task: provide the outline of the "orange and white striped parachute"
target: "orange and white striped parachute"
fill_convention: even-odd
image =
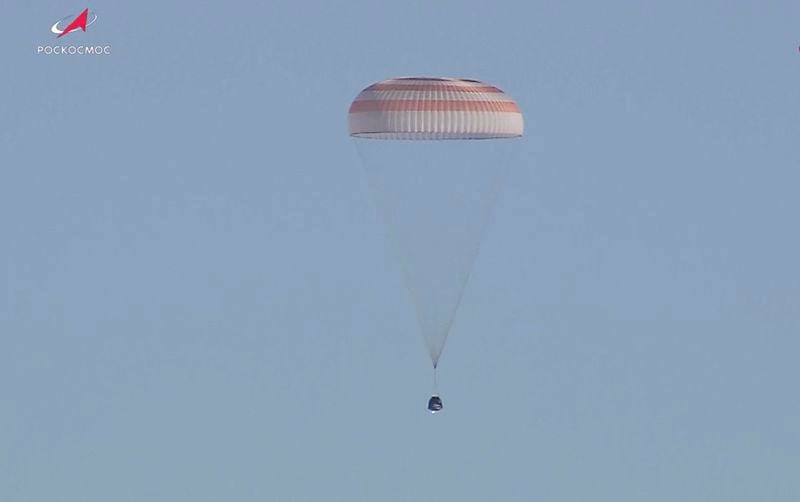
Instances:
[[[522,136],[524,127],[523,116],[514,100],[497,87],[474,80],[443,78],[415,77],[390,79],[375,83],[363,90],[351,104],[348,117],[350,135],[359,138],[401,140],[483,139],[512,138]]]
[[[359,93],[351,105],[348,114],[348,131],[361,155],[367,178],[381,214],[388,226],[393,246],[397,253],[416,316],[434,368],[434,375],[457,312],[496,199],[506,176],[516,141],[498,140],[522,137],[524,128],[523,116],[515,101],[497,87],[476,80],[418,77],[389,79],[372,84]],[[406,140],[470,140],[495,139],[499,141],[401,141]]]

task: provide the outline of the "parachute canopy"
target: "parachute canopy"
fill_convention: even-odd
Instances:
[[[358,138],[396,140],[492,139],[520,137],[523,133],[524,126],[522,113],[513,99],[497,87],[475,80],[422,77],[390,79],[375,83],[360,92],[350,106],[348,117],[349,134]]]

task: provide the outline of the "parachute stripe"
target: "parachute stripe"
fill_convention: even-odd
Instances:
[[[458,85],[446,84],[440,85],[432,84],[407,84],[385,83],[375,83],[364,90],[382,91],[403,90],[432,91],[451,91],[473,93],[496,93],[503,94],[503,91],[493,86],[481,85]]]
[[[422,100],[429,101],[433,99],[449,101],[451,100],[460,101],[485,101],[514,102],[509,96],[504,94],[468,93],[449,91],[438,91],[434,93],[430,91],[404,90],[402,92],[392,91],[380,91],[366,89],[358,95],[355,101],[386,100]]]
[[[451,100],[443,101],[401,100],[356,100],[351,104],[350,113],[381,111],[385,112],[404,111],[473,111],[503,113],[521,113],[516,103],[512,101],[495,102],[487,101],[463,101]]]

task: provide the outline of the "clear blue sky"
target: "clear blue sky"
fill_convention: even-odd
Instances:
[[[800,4],[793,2],[708,1],[702,2],[271,1],[253,2],[91,2],[99,20],[88,31],[63,38],[66,43],[111,43],[112,56],[36,56],[35,46],[51,43],[50,24],[87,6],[77,1],[4,2],[0,89],[0,501],[216,501],[748,501],[800,501],[800,278],[798,229],[800,170]],[[516,98],[527,117],[527,135],[478,260],[443,360],[440,383],[448,409],[436,417],[423,410],[431,382],[428,357],[345,128],[347,106],[358,90],[378,79],[419,73],[474,78],[498,84]]]

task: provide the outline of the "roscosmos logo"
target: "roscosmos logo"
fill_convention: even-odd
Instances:
[[[93,12],[90,13],[88,8],[77,16],[67,16],[54,23],[51,28],[51,32],[58,36],[55,38],[60,38],[74,31],[79,29],[85,32],[87,27],[94,23],[97,19],[97,15]],[[64,29],[60,27],[64,25]]]
[[[94,24],[98,18],[97,14],[87,8],[83,10],[80,14],[67,16],[63,17],[50,26],[50,32],[56,35],[56,39],[60,39],[68,34],[80,31],[86,33],[88,27]],[[111,54],[111,46],[106,44],[96,44],[92,43],[91,45],[39,45],[36,50],[37,54],[54,55],[107,55]]]

